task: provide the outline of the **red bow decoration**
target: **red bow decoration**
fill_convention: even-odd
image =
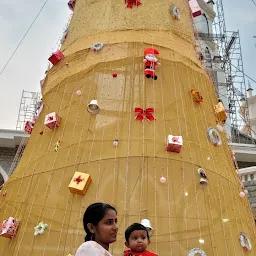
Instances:
[[[172,142],[174,142],[175,144],[175,142],[179,143],[179,137],[172,137]]]
[[[127,4],[127,8],[132,8],[134,4],[136,6],[142,5],[141,4],[141,2],[137,0],[125,0],[125,4]]]
[[[154,113],[154,108],[150,107],[151,108],[146,108],[145,110],[141,108],[137,107],[135,107],[134,112],[139,114],[135,117],[135,120],[138,120],[142,122],[145,117],[149,122],[150,122],[154,120],[156,120],[156,118],[151,114]]]
[[[53,116],[48,116],[48,121],[51,121],[55,118]]]
[[[84,180],[84,179],[81,178],[81,176],[79,176],[73,180],[78,184]]]

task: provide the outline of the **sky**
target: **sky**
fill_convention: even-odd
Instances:
[[[23,90],[35,92],[40,91],[40,81],[43,77],[48,64],[47,60],[57,43],[69,18],[71,13],[67,6],[67,0],[49,0],[10,62],[4,71],[0,76],[0,129],[15,129],[20,105],[21,96]],[[46,0],[1,0],[0,17],[0,72],[5,65],[36,16]],[[240,34],[245,73],[256,80],[256,38],[252,38],[256,35],[256,7],[251,0],[223,0],[226,23],[227,30],[235,31],[239,30]],[[255,89],[254,93],[256,94],[256,84],[251,84]]]

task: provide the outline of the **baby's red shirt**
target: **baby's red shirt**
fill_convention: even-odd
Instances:
[[[156,254],[151,252],[146,250],[147,251],[141,252],[132,252],[131,250],[128,250],[124,251],[124,252],[123,256],[159,256]]]

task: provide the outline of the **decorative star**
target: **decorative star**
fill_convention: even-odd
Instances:
[[[44,221],[40,222],[35,228],[34,226],[34,236],[37,236],[39,234],[43,234],[48,226],[49,225],[42,222]]]
[[[81,178],[81,176],[79,176],[73,180],[78,184],[84,180],[84,179]]]

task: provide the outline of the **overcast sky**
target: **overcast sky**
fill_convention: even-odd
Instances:
[[[30,31],[14,56],[3,73],[0,77],[0,128],[15,129],[18,115],[22,90],[38,92],[40,87],[39,81],[43,78],[47,65],[47,60],[61,35],[64,27],[70,17],[70,12],[67,6],[67,0],[49,0]],[[45,0],[1,0],[0,17],[0,57],[0,72],[4,66],[28,28],[40,10]],[[256,7],[251,0],[223,0],[226,20],[226,25],[228,30],[239,30],[241,39],[245,73],[256,79],[256,39],[252,39],[256,34]],[[255,83],[254,88],[256,89]]]

